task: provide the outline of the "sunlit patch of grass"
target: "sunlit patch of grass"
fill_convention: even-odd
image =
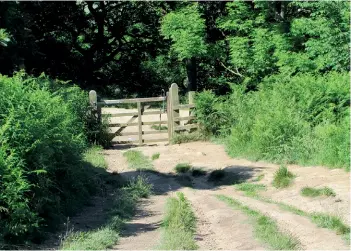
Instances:
[[[106,161],[103,155],[102,151],[103,151],[102,147],[98,146],[94,146],[90,148],[84,153],[84,161],[88,162],[91,164],[95,167],[106,169],[107,169],[108,166]]]
[[[176,173],[184,173],[188,172],[191,168],[192,166],[188,163],[178,163],[175,168]]]
[[[279,188],[284,188],[290,186],[292,182],[295,177],[296,176],[289,171],[288,170],[286,166],[280,166],[280,168],[275,172],[274,177],[272,184],[274,187]]]
[[[327,196],[336,196],[336,194],[331,188],[327,187],[319,188],[305,187],[301,189],[301,195],[306,197],[310,197]]]
[[[141,151],[135,150],[129,150],[125,152],[124,151],[123,156],[127,159],[129,166],[131,169],[142,170],[148,170],[153,169],[153,165],[151,161],[149,160],[147,156],[144,155]]]
[[[266,186],[262,184],[258,184],[250,183],[244,182],[246,183],[242,183],[235,185],[235,187],[236,189],[242,191],[247,195],[250,196],[256,196],[258,191],[262,191],[266,190]]]
[[[151,158],[153,160],[159,159],[160,155],[160,153],[154,153]]]

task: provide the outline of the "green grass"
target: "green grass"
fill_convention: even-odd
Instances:
[[[295,177],[296,176],[289,171],[288,171],[287,167],[283,166],[279,166],[281,167],[275,172],[274,177],[272,184],[274,187],[279,188],[284,188],[290,186],[292,182]]]
[[[215,170],[210,173],[208,179],[209,182],[214,182],[222,180],[226,175],[226,172],[224,170],[220,169],[216,170]]]
[[[177,193],[177,198],[169,198],[167,201],[165,216],[163,220],[162,226],[163,230],[161,239],[161,243],[156,249],[163,250],[194,250],[198,248],[195,242],[194,237],[196,229],[196,218],[194,213],[189,202],[185,197],[183,193]]]
[[[103,150],[102,147],[98,146],[94,146],[90,148],[84,153],[84,161],[88,162],[94,166],[95,167],[106,169],[107,169],[108,166],[106,161],[103,155],[102,150]]]
[[[276,222],[269,217],[264,215],[257,211],[253,210],[246,206],[245,206],[238,201],[223,195],[218,195],[216,196],[219,200],[223,201],[236,210],[240,210],[246,214],[252,221],[254,228],[256,237],[268,245],[271,249],[278,250],[294,250],[298,249],[300,245],[299,241],[295,239],[289,234],[284,233],[279,231],[278,226],[277,228]]]
[[[159,159],[160,155],[160,153],[154,153],[151,158],[153,160]]]
[[[195,131],[197,132],[187,133],[179,133],[174,135],[172,139],[172,143],[174,144],[178,144],[191,142],[198,141],[204,141],[208,139],[207,137],[200,133],[201,132]]]
[[[314,213],[316,212],[309,213],[290,205],[280,202],[274,201],[270,199],[262,197],[257,194],[249,193],[245,193],[246,196],[252,197],[256,199],[264,202],[278,205],[282,210],[288,211],[301,216],[308,218],[319,227],[325,228],[336,231],[336,233],[341,235],[343,239],[347,241],[348,245],[350,242],[350,227],[345,224],[340,217],[331,215],[324,213]]]
[[[262,180],[265,176],[265,174],[260,174],[258,177],[253,180],[253,181],[257,182]]]
[[[119,238],[119,234],[125,225],[125,221],[130,219],[135,213],[137,203],[140,198],[146,198],[151,194],[152,186],[143,176],[138,176],[133,179],[124,187],[117,191],[118,195],[113,203],[113,205],[108,222],[100,228],[95,230],[84,232],[74,232],[68,235],[61,244],[61,249],[68,250],[104,250],[111,247],[116,244]]]
[[[250,183],[244,182],[246,183],[242,183],[235,185],[235,187],[236,189],[244,192],[246,194],[244,195],[252,196],[258,195],[257,194],[258,191],[262,191],[266,190],[266,186],[262,184],[258,184]]]
[[[169,128],[167,126],[159,125],[154,124],[154,125],[151,126],[152,129],[157,130],[166,130]]]
[[[191,175],[195,177],[203,176],[206,175],[207,172],[204,170],[200,168],[192,168],[191,171]]]
[[[331,188],[327,187],[319,188],[305,187],[301,189],[301,195],[306,197],[310,197],[327,196],[336,196],[336,194]]]
[[[124,151],[123,156],[126,158],[129,165],[129,168],[139,170],[148,170],[153,169],[153,165],[151,161],[149,160],[147,156],[144,155],[141,151],[135,150],[129,150],[125,152]]]
[[[175,167],[176,174],[177,173],[185,173],[189,171],[190,170],[192,166],[188,163],[178,163]]]

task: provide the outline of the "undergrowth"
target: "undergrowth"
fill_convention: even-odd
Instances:
[[[176,174],[177,173],[187,173],[189,170],[190,172],[190,170],[192,166],[188,163],[178,163],[175,167]]]
[[[294,239],[290,234],[284,233],[280,231],[275,221],[269,217],[264,215],[259,212],[252,209],[242,204],[236,200],[223,195],[218,195],[216,196],[219,200],[223,201],[233,208],[239,210],[240,210],[250,217],[253,223],[255,234],[260,240],[268,245],[271,249],[278,250],[294,250],[299,249],[300,244],[298,240]]]
[[[144,155],[141,151],[135,150],[129,150],[125,152],[124,151],[123,155],[127,160],[129,167],[129,168],[139,170],[151,170],[153,169],[153,165],[152,163],[147,156]]]
[[[178,144],[191,142],[198,141],[203,141],[208,140],[208,137],[207,137],[202,133],[198,131],[194,132],[188,133],[179,133],[175,134],[172,138],[172,143],[174,144]]]
[[[161,250],[194,250],[198,248],[195,242],[194,237],[196,229],[196,218],[194,213],[189,202],[185,197],[183,193],[177,193],[177,198],[169,198],[167,201],[166,210],[162,225],[163,230],[161,240],[161,244],[157,248]]]

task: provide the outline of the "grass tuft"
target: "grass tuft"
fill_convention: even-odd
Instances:
[[[107,169],[108,166],[106,161],[103,155],[102,150],[103,150],[101,146],[93,146],[87,150],[84,154],[84,161],[85,161],[91,164],[95,167],[100,168]]]
[[[301,189],[301,195],[307,197],[312,197],[325,196],[329,197],[330,196],[336,196],[336,194],[331,188],[327,187],[319,188],[305,187]]]
[[[350,234],[350,227],[344,224],[340,218],[336,216],[328,215],[327,215],[323,213],[312,213],[311,216],[312,221],[320,227],[325,228],[332,229],[330,230],[335,230],[338,235],[343,235],[345,236]]]
[[[184,173],[188,172],[191,168],[192,166],[188,163],[180,163],[176,165],[175,169],[176,173]]]
[[[208,179],[209,182],[214,182],[222,180],[226,175],[226,172],[224,170],[220,169],[216,170],[215,170],[210,173]]]
[[[160,155],[160,153],[154,153],[151,158],[153,160],[159,159]]]
[[[274,175],[274,179],[272,183],[273,186],[277,188],[284,188],[289,186],[292,182],[295,177],[296,176],[289,171],[288,171],[287,167],[283,166],[279,166],[281,167],[278,169]]]
[[[191,170],[191,174],[193,177],[197,177],[206,175],[207,172],[204,170],[200,168],[192,168]]]
[[[179,133],[174,135],[172,139],[172,143],[174,144],[178,144],[191,142],[198,141],[203,141],[207,140],[207,137],[206,137],[202,134],[198,132],[194,132],[192,133]]]
[[[193,250],[198,249],[194,239],[194,235],[196,230],[196,218],[194,213],[189,202],[185,197],[183,193],[177,193],[177,198],[168,198],[166,208],[166,213],[162,224],[163,232],[160,247],[159,245],[158,249],[163,250]]]
[[[261,181],[265,176],[265,174],[260,174],[260,175],[252,181],[256,182]]]
[[[299,248],[300,243],[289,234],[284,233],[280,232],[278,226],[277,228],[276,222],[269,217],[264,215],[257,211],[253,210],[246,206],[245,206],[238,201],[223,195],[218,195],[216,196],[219,200],[223,201],[233,208],[243,211],[253,222],[256,236],[262,241],[268,244],[272,249],[281,250],[295,250]]]
[[[129,150],[125,152],[124,151],[123,155],[127,160],[131,169],[142,170],[148,170],[153,169],[153,165],[151,161],[149,160],[147,156],[144,155],[141,151],[135,150]]]
[[[248,182],[244,183],[243,183],[235,185],[235,188],[238,190],[242,191],[248,196],[256,196],[258,191],[262,191],[266,190],[266,186],[262,184],[246,183]]]

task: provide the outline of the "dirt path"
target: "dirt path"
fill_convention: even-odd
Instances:
[[[249,181],[263,173],[265,176],[261,183],[266,184],[269,188],[265,196],[296,206],[306,211],[335,212],[347,221],[349,213],[349,175],[342,170],[330,170],[320,167],[310,168],[291,166],[287,167],[299,176],[290,189],[279,190],[271,188],[270,184],[273,174],[278,167],[277,165],[229,158],[222,147],[211,143],[196,142],[181,145],[142,147],[134,148],[151,157],[153,153],[160,153],[160,159],[153,161],[155,169],[161,174],[145,173],[154,187],[156,194],[147,200],[143,201],[136,216],[128,223],[127,227],[115,249],[154,249],[161,239],[160,224],[163,216],[166,199],[178,191],[182,191],[191,203],[197,218],[197,229],[196,240],[201,250],[235,250],[250,250],[267,249],[268,247],[255,239],[254,230],[246,215],[239,211],[234,210],[213,196],[217,194],[223,194],[238,200],[244,204],[269,216],[276,221],[280,230],[291,234],[299,240],[304,250],[350,250],[345,242],[331,230],[319,228],[308,219],[280,209],[278,206],[242,196],[231,186],[213,186],[207,182],[206,178],[193,178],[193,188],[185,188],[170,174],[177,163],[187,162],[196,167],[200,167],[205,170],[224,169],[229,173],[233,173]],[[299,195],[300,188],[307,184],[311,177],[313,172],[313,184],[321,185],[325,182],[336,191],[337,197],[332,200],[328,198],[307,199]],[[141,173],[128,168],[126,161],[122,155],[127,149],[121,148],[104,152],[111,171],[116,171],[128,178]],[[288,197],[294,194],[294,198]],[[336,198],[340,202],[335,202]]]

